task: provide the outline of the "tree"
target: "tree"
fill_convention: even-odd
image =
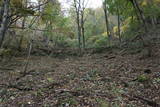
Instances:
[[[1,4],[0,8],[1,6],[0,11],[1,15],[0,16],[0,46],[1,48],[5,37],[5,35],[9,27],[19,19],[23,17],[25,15],[30,15],[32,14],[33,16],[34,12],[32,9],[32,8],[33,7],[29,8],[24,7],[22,2],[24,1],[20,0],[1,0],[0,3]]]
[[[2,14],[0,15],[2,15],[1,18],[2,18],[0,24],[0,47],[2,47],[2,44],[5,37],[6,32],[8,28],[10,22],[9,13],[10,9],[9,11],[10,0],[3,0],[1,10],[0,10]]]
[[[118,17],[117,20],[118,20],[118,36],[119,36],[119,40],[121,42],[121,30],[120,27],[121,26],[120,23],[122,23],[120,22],[120,11],[119,8],[120,6],[119,5],[120,5],[118,1],[118,4],[117,4],[117,15]],[[119,0],[118,0],[119,1]]]
[[[120,43],[122,38],[121,37],[121,16],[126,16],[123,14],[124,12],[125,11],[127,14],[128,12],[124,10],[124,6],[125,7],[128,7],[124,4],[126,4],[124,0],[108,0],[107,5],[108,3],[109,7],[108,10],[110,14],[117,16],[117,24],[118,28],[117,26],[118,30],[118,35]]]
[[[21,35],[19,42],[18,50],[21,51],[21,48],[23,47],[21,47],[24,36],[25,35]],[[25,28],[26,18],[28,17],[24,16],[22,20],[22,30],[26,29]],[[28,0],[24,0],[24,7],[27,8],[27,6]]]
[[[82,37],[82,41],[83,49],[84,49],[86,45],[85,40],[85,30],[84,26],[86,19],[85,15],[84,17],[85,13],[86,7],[88,3],[89,0],[86,2],[86,0],[82,0],[80,4],[81,9],[80,13],[81,19],[80,17],[81,21],[81,25]]]
[[[131,3],[134,8],[138,18],[142,21],[143,24],[146,31],[147,31],[147,24],[145,18],[145,17],[142,10],[141,9],[137,1],[135,0],[128,0],[130,3],[131,1]]]
[[[103,3],[103,7],[105,16],[105,20],[106,24],[107,34],[109,38],[109,46],[110,44],[111,40],[110,42],[111,38],[111,32],[109,26],[108,15],[107,4],[107,0],[104,0]]]
[[[80,23],[80,14],[81,4],[81,0],[74,0],[73,4],[75,9],[76,15],[77,31],[78,31],[78,45],[80,53],[81,53],[81,37],[82,35]]]

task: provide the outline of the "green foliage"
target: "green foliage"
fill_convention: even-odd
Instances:
[[[62,20],[62,16],[60,15],[61,9],[60,5],[58,1],[55,1],[55,3],[50,2],[46,5],[45,6],[41,17],[42,21],[42,22],[47,23],[48,22],[50,24],[54,24],[52,23],[56,24],[63,21],[59,21]]]
[[[109,38],[108,37],[104,37],[102,38],[98,38],[100,39],[96,40],[95,45],[95,47],[101,47],[106,45],[106,47],[109,42]]]
[[[10,49],[0,49],[0,56],[3,57],[7,57],[5,58],[12,56],[14,53],[14,51]]]
[[[144,75],[140,75],[137,77],[137,81],[140,82],[144,82],[149,80],[150,78],[148,76]]]
[[[153,81],[154,84],[160,84],[160,78],[155,78]]]
[[[98,35],[90,37],[87,43],[88,47],[93,47],[97,48],[101,47],[108,46],[109,42],[109,38],[105,35],[107,34],[100,34],[102,35]]]
[[[99,74],[97,70],[93,69],[94,70],[88,71],[87,75],[86,73],[82,79],[85,80],[90,80],[88,81],[93,80],[99,75]]]
[[[10,6],[12,10],[11,12],[13,13],[11,14],[15,14],[23,16],[32,15],[34,15],[35,11],[30,8],[26,8],[26,3],[25,5],[24,0],[11,0]]]
[[[109,27],[112,31],[112,34],[113,38],[110,42],[108,36],[106,33],[106,29],[104,13],[103,8],[86,8],[84,13],[85,21],[84,27],[85,35],[86,48],[96,48],[110,46],[117,45],[119,41],[118,38],[118,23],[117,19],[118,13],[120,16],[120,26],[122,41],[127,41],[133,38],[138,35],[138,31],[144,31],[143,23],[139,20],[138,19],[137,14],[137,10],[135,10],[132,4],[129,0],[106,0],[106,4],[107,8],[109,23]],[[77,32],[77,28],[76,24],[75,15],[76,14],[73,8],[74,7],[70,7],[70,11],[69,12],[64,14],[63,10],[62,12],[62,7],[59,1],[57,0],[53,2],[49,2],[41,7],[43,7],[44,8],[40,12],[35,9],[27,8],[26,7],[25,0],[11,0],[11,4],[12,14],[16,14],[21,16],[22,17],[30,15],[36,15],[40,16],[40,20],[33,24],[32,28],[42,29],[46,30],[42,32],[43,38],[45,38],[50,42],[47,44],[49,47],[64,48],[71,47],[73,48],[78,47]],[[151,23],[151,17],[153,17],[158,20],[160,16],[160,10],[159,5],[160,7],[160,1],[158,0],[146,1],[148,0],[139,0],[141,1],[136,0],[142,12],[147,23]],[[31,20],[32,23],[32,17],[28,16],[27,19],[26,26],[30,26],[29,24]],[[45,1],[41,1],[41,3],[45,3]],[[2,0],[0,2],[1,3]]]
[[[30,9],[24,8],[23,8],[16,10],[16,12],[17,14],[21,14],[23,16],[34,15],[35,13],[36,12]]]
[[[47,78],[47,81],[51,83],[55,82],[56,81],[52,78]]]
[[[97,103],[98,101],[99,107],[109,107],[109,102],[106,101],[102,99],[98,98],[96,99]]]

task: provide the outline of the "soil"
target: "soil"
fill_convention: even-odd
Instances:
[[[142,53],[130,54],[126,53],[125,50],[120,51],[97,53],[99,54],[86,54],[81,57],[76,56],[72,57],[70,56],[59,58],[61,57],[37,56],[31,56],[28,67],[27,72],[23,74],[26,57],[18,57],[14,58],[10,61],[6,62],[0,62],[0,107],[151,107],[160,107],[160,51],[159,47],[155,47],[154,55],[151,57],[144,57]]]

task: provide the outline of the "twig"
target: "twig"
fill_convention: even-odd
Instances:
[[[28,53],[26,62],[23,73],[25,74],[27,70],[29,63],[30,56],[31,54],[32,46],[32,42],[30,42]]]
[[[0,67],[0,70],[15,70],[12,68],[8,68]]]
[[[54,91],[58,93],[57,94],[67,93],[67,92],[73,95],[74,96],[97,96],[106,97],[110,97],[111,100],[113,97],[111,94],[107,93],[102,93],[98,92],[98,93],[89,92],[84,90],[80,91],[73,91],[66,89],[58,89],[60,90],[56,90]]]
[[[149,105],[153,107],[160,107],[160,104],[158,104],[155,102],[145,98],[138,96],[132,96],[134,97],[141,100],[145,102]]]
[[[27,88],[23,87],[25,88],[21,87],[18,87],[18,85],[8,84],[10,85],[4,84],[0,84],[0,87],[11,88],[12,88],[22,91],[30,91],[34,89],[30,88]]]
[[[10,85],[6,87],[10,88],[14,88],[17,89],[21,91],[30,91],[34,89],[31,88],[24,88],[26,87],[22,88],[24,87],[19,87],[16,85]]]
[[[149,106],[156,107],[160,107],[160,104],[159,104],[154,101],[152,101],[148,99],[138,96],[132,96],[123,94],[123,96],[127,97],[132,100],[140,100],[147,103]]]

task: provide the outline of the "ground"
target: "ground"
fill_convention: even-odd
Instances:
[[[147,106],[159,107],[160,103],[160,60],[159,51],[159,47],[152,57],[145,57],[141,52],[137,53],[128,53],[124,50],[112,51],[106,51],[102,53],[96,54],[86,54],[82,57],[74,56],[60,57],[38,56],[31,56],[28,67],[27,73],[23,74],[26,57],[17,57],[8,62],[0,62],[0,107],[149,107]]]

